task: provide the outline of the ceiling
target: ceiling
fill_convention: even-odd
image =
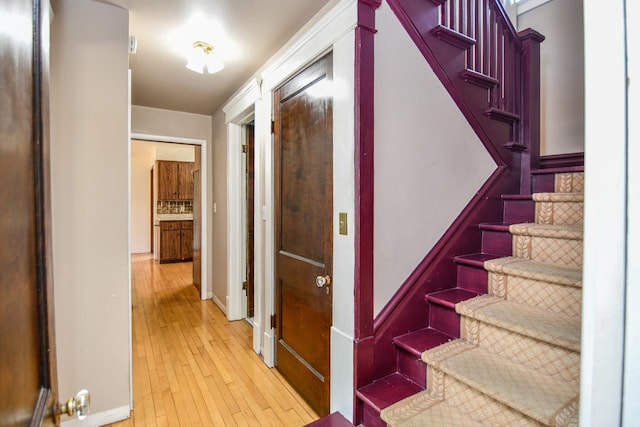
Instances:
[[[130,34],[137,38],[137,53],[129,55],[132,74],[132,104],[195,113],[211,115],[238,89],[253,76],[266,61],[275,53],[312,17],[332,0],[102,0],[130,10]],[[225,68],[216,74],[200,74],[186,69],[186,53],[179,53],[169,46],[182,38],[187,51],[195,40],[206,36],[194,33],[193,16],[198,16],[207,23],[205,31],[212,40],[208,40],[224,60]]]

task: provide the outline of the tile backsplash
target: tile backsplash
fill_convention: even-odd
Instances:
[[[189,213],[193,213],[193,203],[190,199],[189,201],[157,201],[157,214],[174,214]]]

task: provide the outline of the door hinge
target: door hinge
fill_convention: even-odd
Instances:
[[[247,153],[248,152],[248,148],[246,144],[243,144],[242,147],[242,151],[243,153]]]
[[[271,133],[274,134],[275,132],[275,122],[273,119],[271,122]]]
[[[245,292],[248,288],[248,282],[246,281],[245,280],[242,284],[242,290],[245,290]]]
[[[276,314],[272,314],[270,318],[270,324],[271,328],[276,328]]]

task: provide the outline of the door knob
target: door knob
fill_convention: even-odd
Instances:
[[[323,276],[319,275],[316,278],[316,286],[320,288],[324,287],[326,285],[330,285],[331,283],[331,277],[328,275]]]
[[[67,401],[56,408],[56,416],[65,415],[72,417],[77,416],[79,420],[83,420],[88,415],[90,408],[90,394],[88,390],[84,389],[77,393],[75,397],[70,397]]]

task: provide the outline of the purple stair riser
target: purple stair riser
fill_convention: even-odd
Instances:
[[[362,425],[366,427],[386,427],[386,423],[380,419],[379,412],[373,408],[365,404],[363,405],[362,420]]]
[[[429,303],[429,323],[431,327],[453,337],[459,337],[460,329],[460,316],[453,310],[449,308],[441,306],[437,304]]]
[[[515,199],[511,200],[507,199],[504,202],[504,222],[509,224],[522,223],[532,223],[535,219],[535,203],[531,200],[521,200]]]
[[[532,185],[534,193],[543,193],[554,192],[555,188],[555,174],[536,174],[532,176]]]
[[[422,389],[426,389],[426,365],[418,355],[418,357],[399,348],[397,351],[398,368],[398,372],[412,381],[419,385]]]
[[[353,427],[353,424],[346,419],[343,415],[338,412],[335,412],[331,414],[322,418],[311,423],[306,425],[305,427]]]
[[[478,293],[487,293],[488,274],[485,269],[466,265],[459,265],[457,267],[457,287]]]
[[[496,255],[502,257],[512,255],[512,237],[510,233],[504,231],[482,230],[482,252]]]

